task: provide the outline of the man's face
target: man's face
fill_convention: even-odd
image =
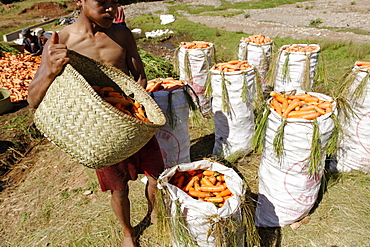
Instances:
[[[109,28],[112,24],[114,20],[117,10],[117,5],[118,1],[114,0],[83,0],[79,3],[81,3],[81,10],[86,17],[99,26],[103,28]]]

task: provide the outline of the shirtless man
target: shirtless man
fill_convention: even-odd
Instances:
[[[138,53],[136,42],[129,28],[113,23],[116,15],[118,1],[114,0],[77,0],[76,2],[81,11],[80,15],[76,22],[64,28],[58,33],[54,32],[45,45],[40,66],[32,82],[29,86],[28,99],[30,106],[37,108],[56,76],[61,73],[64,67],[69,61],[67,49],[73,50],[81,54],[96,60],[116,67],[132,77],[145,88],[147,82],[145,73],[141,59]],[[146,196],[148,200],[148,210],[147,219],[153,221],[156,186],[156,179],[163,170],[164,166],[159,147],[154,136],[143,149],[128,159],[110,167],[97,170],[97,175],[103,191],[110,190],[112,194],[111,200],[112,208],[123,228],[124,239],[122,246],[135,247],[138,233],[130,223],[130,202],[128,196],[128,181],[137,179],[137,173],[146,173],[148,180],[146,191]]]

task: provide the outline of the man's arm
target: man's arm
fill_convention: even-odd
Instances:
[[[57,75],[62,71],[65,65],[69,62],[69,58],[67,56],[67,47],[63,44],[59,44],[59,37],[57,33],[53,32],[52,36],[47,42],[43,50],[41,63],[39,68],[35,75],[35,76],[28,89],[28,96],[27,100],[30,106],[36,109],[41,102],[45,95],[49,87],[54,80]]]
[[[138,48],[135,40],[129,28],[127,28],[126,42],[127,54],[126,60],[128,68],[134,79],[136,81],[142,86],[146,89],[147,81],[147,80],[143,64],[140,56],[138,52]]]

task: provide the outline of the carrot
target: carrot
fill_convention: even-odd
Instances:
[[[282,116],[282,117],[286,118],[290,112],[296,108],[298,105],[299,107],[299,101],[298,99],[294,99],[288,106],[284,112]]]
[[[311,120],[313,119],[321,116],[321,114],[317,112],[313,112],[315,113],[311,113],[304,116],[302,116],[302,118],[307,120]]]
[[[309,94],[303,94],[299,95],[288,95],[288,99],[298,99],[303,100],[307,97],[312,96]]]
[[[321,114],[323,115],[327,112],[325,110],[316,106],[315,107],[315,111],[320,113]]]
[[[308,102],[319,102],[319,99],[317,97],[313,96],[309,96],[303,99],[305,100],[303,101]]]
[[[203,175],[207,176],[211,176],[215,175],[216,172],[214,171],[208,170],[204,170],[203,173]]]
[[[315,113],[317,112],[313,109],[312,110],[304,111],[294,111],[290,112],[287,116],[289,118],[302,118],[302,116],[304,116],[308,114]]]
[[[274,91],[273,90],[270,94],[270,96],[275,98],[279,101],[277,102],[283,103],[283,102],[285,98],[286,97],[284,97],[278,93]]]
[[[221,175],[216,176],[216,179],[219,181],[225,181],[225,176],[223,174],[219,174]]]
[[[210,182],[211,182],[214,186],[217,180],[215,176],[211,176],[208,178]]]
[[[114,91],[113,87],[106,86],[106,87],[101,88],[101,92],[102,91],[114,92],[115,90]]]
[[[128,101],[124,99],[113,97],[104,97],[104,100],[113,105],[120,103],[122,107],[126,107],[131,105],[132,104]]]
[[[185,191],[189,191],[191,187],[194,187],[194,184],[196,180],[199,180],[199,177],[197,176],[193,176],[190,181],[189,181],[185,187]]]
[[[222,197],[218,197],[218,196],[216,197],[208,197],[205,198],[204,197],[205,201],[210,202],[217,202],[215,203],[220,202],[224,202],[224,198]]]
[[[222,185],[218,186],[206,186],[204,185],[200,187],[200,191],[209,192],[213,192],[224,191],[226,189],[225,186]]]
[[[225,190],[220,192],[219,196],[221,196],[222,197],[231,195],[232,193],[227,187]]]
[[[180,188],[184,187],[183,186],[184,180],[185,182],[185,178],[182,174],[182,176],[180,176],[177,180],[175,185]]]
[[[283,114],[286,110],[288,106],[289,105],[288,100],[289,99],[285,98],[282,103],[282,112]]]
[[[194,188],[196,191],[200,191],[200,186],[201,188],[199,180],[196,180],[194,183]]]
[[[323,109],[329,108],[327,107],[332,107],[332,103],[328,101],[323,102],[325,103],[320,103],[316,106]]]
[[[213,184],[207,177],[203,177],[200,181],[201,185],[204,186],[202,185],[207,186],[213,186]]]
[[[194,190],[190,190],[188,193],[190,196],[195,197],[203,198],[208,197],[212,197],[212,193],[208,192],[198,191]]]

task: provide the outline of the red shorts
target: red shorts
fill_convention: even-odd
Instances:
[[[139,174],[143,174],[157,178],[163,172],[164,168],[164,164],[158,143],[154,136],[148,143],[135,154],[128,158],[114,165],[110,166],[100,169],[96,169],[96,173],[100,184],[101,189],[103,192],[109,190],[122,190],[126,187],[128,180],[136,180]]]

